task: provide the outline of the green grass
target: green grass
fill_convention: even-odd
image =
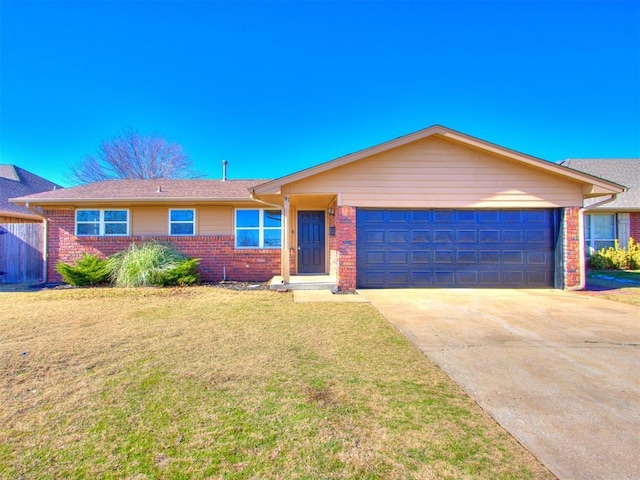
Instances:
[[[605,299],[640,306],[640,270],[589,270],[587,273],[587,287],[589,293]]]
[[[236,479],[265,478],[342,478],[365,479],[553,478],[537,461],[367,304],[293,304],[291,295],[261,291],[237,292],[205,287],[182,289],[87,289],[0,294],[0,445],[0,478],[64,478],[213,478]]]

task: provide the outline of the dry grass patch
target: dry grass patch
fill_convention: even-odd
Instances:
[[[201,287],[184,289],[89,289],[0,295],[0,477],[6,478],[355,478],[553,478],[540,464],[368,305],[359,304],[294,304],[290,295],[262,291],[240,292]]]

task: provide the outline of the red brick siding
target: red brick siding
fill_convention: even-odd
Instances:
[[[354,291],[356,288],[356,207],[344,206],[339,206],[336,211],[336,235],[335,242],[337,254],[338,268],[338,286],[340,290],[347,291]]]
[[[582,259],[580,253],[581,238],[579,220],[579,207],[565,207],[564,212],[564,289],[573,289],[578,288],[581,284],[581,263]]]
[[[337,204],[335,200],[329,207],[334,211],[333,215],[328,215],[328,226],[329,230],[328,235],[329,261],[329,274],[336,278],[338,277],[338,262],[337,239],[335,232],[336,226],[336,216]],[[331,231],[332,227],[334,230],[334,235],[331,235]]]
[[[131,243],[147,241],[152,239],[172,244],[187,256],[202,259],[199,268],[203,281],[221,281],[226,267],[226,279],[238,281],[265,281],[275,275],[280,274],[281,251],[271,249],[243,250],[234,248],[234,237],[230,235],[212,236],[190,236],[178,237],[170,236],[88,237],[75,237],[74,211],[68,210],[49,210],[45,212],[49,220],[48,247],[48,263],[47,282],[57,282],[62,280],[55,270],[57,261],[74,262],[86,253],[105,257],[127,248]]]
[[[633,238],[636,243],[640,241],[640,212],[630,212],[630,237]]]

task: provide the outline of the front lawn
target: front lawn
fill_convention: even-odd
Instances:
[[[45,291],[34,293],[0,293],[0,478],[129,478],[134,479],[243,478],[347,478],[362,479],[553,478],[550,473],[367,304],[293,304],[291,295],[260,291],[231,291],[208,287],[180,289],[85,289]]]
[[[587,274],[587,292],[601,298],[640,306],[640,270],[590,270]]]

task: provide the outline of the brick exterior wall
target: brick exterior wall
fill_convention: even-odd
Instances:
[[[329,274],[337,279],[338,275],[338,260],[336,224],[337,208],[337,202],[335,201],[328,207],[333,210],[334,214],[332,215],[328,215],[328,223],[329,231],[328,236],[329,256]],[[334,230],[334,235],[330,234],[332,227]]]
[[[335,246],[337,254],[338,282],[338,288],[343,291],[354,291],[356,288],[356,207],[345,206],[341,206],[336,209],[336,229]]]
[[[127,248],[131,243],[147,241],[152,239],[173,244],[180,251],[190,257],[202,259],[199,268],[203,281],[208,282],[221,281],[226,266],[226,279],[236,281],[265,281],[280,273],[281,251],[271,249],[243,250],[234,248],[234,237],[229,235],[213,236],[155,236],[101,237],[97,236],[85,237],[75,237],[75,227],[74,212],[70,210],[49,210],[44,211],[49,221],[48,246],[47,245],[48,261],[47,282],[58,282],[62,279],[55,270],[55,266],[58,261],[70,263],[76,261],[85,253],[105,257]]]
[[[563,226],[564,232],[564,289],[575,289],[581,286],[581,263],[582,259],[580,253],[581,237],[579,219],[579,207],[566,207],[564,210],[564,222]]]
[[[640,242],[640,212],[631,212],[629,218],[630,216],[630,237],[633,238],[636,243]]]

